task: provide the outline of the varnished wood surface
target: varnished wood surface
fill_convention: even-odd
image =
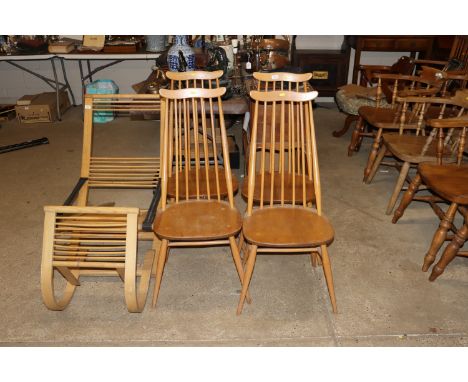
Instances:
[[[218,175],[219,182],[219,193],[222,198],[225,198],[228,194],[228,192],[224,168],[220,168],[216,176],[216,169],[211,166],[208,170],[208,179],[205,167],[201,167],[198,172],[198,180],[196,170],[193,168],[188,171],[186,176],[185,170],[179,172],[178,178],[179,180],[179,196],[181,199],[185,199],[188,191],[188,198],[196,198],[197,194],[197,190],[196,185],[199,184],[199,194],[205,197],[209,194],[212,197],[216,197],[218,193],[216,182],[216,178]],[[167,190],[168,196],[175,197],[176,193],[176,177],[172,176],[168,181]],[[232,184],[233,192],[236,193],[238,189],[238,181],[235,175],[232,175]]]
[[[158,214],[154,226],[155,233],[161,238],[171,240],[183,240],[187,241],[208,240],[213,240],[225,238],[236,235],[241,230],[242,222],[241,216],[237,209],[230,207],[229,203],[222,201],[213,201],[197,200],[195,201],[182,201],[178,203],[172,204]]]
[[[298,207],[284,207],[275,206],[253,210],[252,216],[244,216],[243,233],[247,241],[254,244],[267,247],[297,247],[318,246],[324,244],[330,244],[334,236],[334,230],[326,217],[320,216],[308,208]]]
[[[363,106],[358,111],[361,117],[365,119],[369,124],[377,128],[388,129],[394,128],[399,128],[401,113],[398,109],[384,108],[377,108],[369,106]],[[407,123],[404,127],[408,129],[412,127],[417,128],[417,120],[412,124]],[[409,118],[411,115],[408,111],[405,117]]]
[[[456,164],[446,165],[440,165],[429,163],[422,163],[418,166],[418,170],[425,184],[432,190],[450,202],[468,206],[468,165],[457,166]]]
[[[293,203],[293,175],[294,179],[295,197],[296,201],[301,197],[303,190],[303,185],[302,176],[295,174],[295,175],[286,172],[284,175],[284,193],[283,197],[285,203]],[[281,175],[277,172],[274,177],[273,186],[273,203],[281,203]],[[270,203],[271,187],[271,177],[269,172],[265,173],[263,192],[263,199],[265,203]],[[261,173],[255,173],[255,187],[253,195],[254,200],[257,204],[261,199]],[[315,202],[315,197],[313,181],[306,178],[306,202]],[[247,199],[248,197],[248,182],[244,180],[242,187],[242,196]]]
[[[425,152],[423,150],[429,137],[425,136],[392,134],[383,134],[383,140],[388,149],[398,158],[403,161],[414,163],[419,163],[425,161],[433,162],[437,161],[437,140],[434,139]],[[444,149],[444,161],[446,162],[455,161],[455,158],[449,147],[445,146]]]

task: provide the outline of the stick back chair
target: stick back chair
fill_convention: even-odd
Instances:
[[[243,269],[235,237],[241,230],[242,218],[234,203],[232,180],[221,97],[225,92],[225,88],[209,89],[189,88],[177,90],[161,90],[160,93],[167,103],[163,133],[162,184],[161,211],[155,220],[154,231],[162,241],[157,263],[155,283],[152,306],[156,305],[167,255],[170,248],[179,247],[229,245],[238,274],[241,281],[243,277]],[[215,103],[219,111],[219,118],[215,120],[213,116]],[[221,135],[221,151],[218,153],[217,132]],[[169,194],[170,184],[174,184],[173,194]],[[191,150],[190,140],[195,143]],[[203,132],[199,138],[199,128]],[[169,198],[174,199],[169,203]]]
[[[258,123],[256,131],[256,150],[261,152],[255,165],[256,173],[256,187],[254,191],[254,199],[257,204],[262,197],[267,204],[272,196],[274,203],[279,203],[281,199],[281,184],[277,166],[279,158],[281,126],[281,119],[284,118],[285,130],[289,133],[283,140],[289,156],[293,154],[294,148],[291,125],[295,123],[292,119],[293,113],[291,109],[292,105],[283,111],[276,103],[263,102],[258,105]],[[283,90],[295,92],[306,92],[312,90],[308,81],[313,77],[311,73],[298,74],[282,72],[278,73],[260,73],[256,72],[253,77],[257,82],[257,91],[262,92],[279,91]],[[290,168],[284,174],[284,200],[288,203],[292,202],[292,188],[294,184],[296,194],[302,191],[302,178]],[[307,196],[309,202],[313,202],[314,198],[312,176],[307,176],[306,181]],[[262,165],[268,172],[275,171],[275,177],[266,177],[264,182],[260,181]],[[248,182],[244,181],[242,189],[242,195],[246,200],[248,196]],[[251,109],[255,107],[256,103],[251,103]],[[248,162],[248,157],[246,157],[246,167]],[[273,194],[269,193],[272,187]],[[272,179],[274,184],[269,184]],[[281,112],[285,113],[283,118]]]
[[[173,90],[190,88],[213,89],[219,88],[220,84],[219,80],[223,74],[223,70],[218,70],[213,72],[203,71],[179,72],[168,72],[166,75],[170,81],[170,89]],[[210,100],[205,101],[205,109],[209,108],[211,103],[213,114],[206,117],[206,124],[210,125],[210,117],[216,120],[219,112],[217,103]],[[191,161],[194,162],[195,146],[195,137],[192,133],[187,136],[187,142],[183,138],[182,147],[186,142],[190,147],[188,153],[191,153]],[[217,139],[217,152],[222,152],[221,141],[221,136],[218,125],[215,121],[215,136],[211,136],[211,131],[207,133],[208,140]],[[174,198],[175,192],[175,178],[171,178],[168,184],[168,195]],[[197,139],[199,147],[198,150],[202,152],[203,133],[201,125],[198,127],[199,133]],[[238,189],[238,181],[234,173],[232,176],[232,183],[234,194]],[[195,172],[189,171],[188,181],[192,183],[196,181],[194,178]],[[188,108],[196,107],[201,111],[198,101],[192,103],[188,103]],[[224,186],[225,182],[221,181],[222,188],[221,193],[225,198],[227,195],[227,190]],[[211,149],[212,145],[208,145],[210,150],[209,155],[209,160],[213,162],[214,151]],[[201,183],[202,189],[200,191],[201,195],[206,195],[208,189],[202,187],[206,183]],[[169,146],[169,156],[173,153],[174,146]],[[222,169],[217,176],[223,178],[224,174]],[[215,190],[211,188],[211,196],[215,196]],[[192,198],[196,196],[194,192],[189,195]],[[173,116],[173,111],[170,111],[169,115]],[[210,171],[215,171],[213,166]],[[170,123],[172,126],[173,122],[171,119]],[[173,107],[172,102],[169,107]],[[182,135],[186,134],[183,130]]]
[[[392,104],[395,106],[391,109],[366,107],[360,108],[361,124],[360,128],[361,132],[365,124],[378,131],[369,134],[373,137],[373,141],[366,166],[364,170],[364,182],[368,178],[382,142],[382,134],[386,131],[397,131],[401,129],[401,124],[400,122],[403,117],[406,121],[405,128],[408,131],[418,129],[418,125],[417,120],[410,117],[416,112],[403,106],[403,102],[404,98],[409,96],[432,97],[438,93],[443,85],[443,81],[445,77],[444,72],[426,66],[420,76],[396,76],[395,82],[393,87],[392,96]],[[426,110],[426,113],[438,113],[438,110]],[[357,134],[357,139],[361,140],[365,133],[360,136],[359,130]],[[354,137],[352,139],[356,138],[356,128],[353,133]],[[402,90],[398,90],[402,84],[403,84]],[[381,75],[387,77],[392,75]]]
[[[378,74],[376,106],[363,106],[358,109],[359,119],[355,126],[348,149],[348,156],[359,150],[364,137],[372,137],[374,140],[365,173],[366,178],[380,146],[381,136],[383,129],[398,129],[400,116],[402,109],[401,103],[397,102],[397,98],[407,95],[411,95],[432,96],[437,94],[443,86],[443,81],[444,75],[442,71],[432,68],[424,67],[420,76],[391,74]],[[381,107],[380,102],[384,97],[391,107]],[[366,134],[365,130],[366,124],[368,128],[378,129],[376,133],[372,132]],[[387,86],[383,87],[383,81],[387,81]]]
[[[461,138],[460,131],[450,130],[443,140],[444,131],[440,128],[433,128],[429,135],[425,136],[424,118],[427,111],[432,109],[439,110],[438,120],[448,116],[461,117],[466,111],[468,91],[458,91],[455,96],[448,98],[416,97],[407,97],[403,99],[403,109],[407,109],[408,105],[412,105],[412,112],[408,117],[414,119],[409,124],[417,123],[415,134],[405,134],[405,113],[402,113],[399,133],[385,133],[382,137],[383,144],[377,156],[367,182],[371,181],[384,157],[388,153],[394,156],[401,164],[400,173],[385,213],[391,213],[406,180],[411,184],[412,180],[409,176],[410,165],[416,165],[423,162],[438,162],[441,157],[448,163],[457,161],[458,148]]]
[[[347,115],[343,128],[332,133],[333,137],[340,137],[346,133],[353,122],[359,120],[359,115],[358,111],[361,106],[377,106],[377,101],[380,107],[392,107],[387,101],[385,97],[377,97],[377,74],[393,74],[412,75],[415,65],[414,59],[403,55],[398,61],[391,66],[375,65],[360,65],[358,69],[358,84],[351,84],[345,85],[339,88],[335,96],[335,100],[340,110]],[[392,81],[383,81],[381,86],[385,88],[388,82],[392,83]]]
[[[153,232],[144,230],[145,223],[151,229],[159,198],[159,172],[160,168],[158,156],[146,157],[98,156],[93,147],[93,112],[110,112],[127,113],[135,111],[160,111],[162,106],[158,95],[120,95],[86,95],[84,101],[84,125],[82,158],[80,179],[63,206],[46,206],[41,271],[41,285],[44,304],[51,310],[63,310],[70,302],[82,276],[118,276],[124,283],[126,304],[130,312],[141,312],[145,305],[155,253],[159,244]],[[90,189],[145,189],[154,193],[148,209],[113,207],[93,207],[88,205],[88,198]],[[137,258],[138,239],[153,241],[153,248],[145,253],[142,265],[138,265]],[[59,300],[55,295],[56,285],[60,285],[56,277],[56,272],[65,279],[64,293]],[[138,289],[136,283],[139,277]]]
[[[468,165],[462,162],[462,158],[466,143],[466,132],[468,125],[468,115],[465,113],[464,117],[441,120],[432,120],[428,123],[435,128],[441,129],[446,128],[450,129],[457,128],[461,129],[461,137],[458,148],[457,162],[454,164],[443,164],[441,155],[440,154],[437,163],[421,163],[418,167],[418,173],[429,189],[439,196],[450,205],[442,218],[439,226],[433,237],[430,248],[425,256],[422,270],[426,272],[435,260],[437,254],[445,240],[451,240],[445,249],[436,265],[433,268],[429,280],[433,281],[443,273],[447,265],[452,261],[455,256],[468,256],[468,251],[460,251],[460,249],[468,239]],[[462,226],[458,229],[453,225],[454,218],[457,211],[463,216],[464,222]],[[451,238],[448,234],[449,230],[455,232]],[[442,140],[442,136],[438,139]]]
[[[257,253],[308,253],[311,257],[313,266],[316,265],[316,257],[319,250],[333,310],[337,311],[331,268],[327,247],[333,240],[334,231],[330,223],[322,214],[320,181],[312,106],[312,100],[317,96],[317,92],[307,92],[277,91],[265,92],[253,91],[249,94],[255,102],[250,150],[248,178],[248,203],[242,232],[249,249],[244,258],[246,265],[243,284],[237,312],[241,314],[255,263]],[[259,110],[262,103],[268,103],[281,110],[279,141],[272,138],[271,145],[277,147],[279,152],[279,160],[275,165],[276,171],[267,171],[267,166],[262,165],[258,177],[256,167],[258,130],[263,123],[259,118]],[[274,205],[273,186],[261,193],[258,205],[254,208],[256,183],[258,179],[263,185],[269,177],[271,186],[275,184],[275,178],[279,179],[279,203]],[[286,200],[286,176],[289,172],[302,178],[300,193],[295,186],[296,177],[292,177],[291,201]],[[315,196],[316,210],[312,207],[307,194],[312,183]],[[288,147],[286,137],[291,137],[288,142],[296,142],[292,147]],[[274,131],[275,120],[270,122]],[[286,118],[290,118],[291,123],[287,123]],[[312,178],[311,184],[305,181]]]

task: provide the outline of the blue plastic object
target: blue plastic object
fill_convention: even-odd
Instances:
[[[100,79],[92,82],[86,86],[86,94],[119,94],[119,89],[117,85],[114,81],[107,79]],[[98,123],[105,123],[111,121],[115,118],[114,112],[110,111],[97,111],[93,113],[93,122]]]

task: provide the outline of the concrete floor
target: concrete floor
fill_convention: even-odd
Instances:
[[[42,303],[39,283],[44,204],[61,204],[73,187],[79,176],[81,149],[82,119],[80,107],[72,109],[65,114],[63,121],[51,124],[20,125],[15,121],[5,122],[0,130],[0,146],[47,136],[51,144],[0,155],[0,257],[2,265],[0,269],[0,345],[110,345],[225,346],[463,346],[468,344],[468,260],[457,257],[435,283],[428,282],[428,274],[421,272],[422,259],[439,222],[427,204],[413,203],[397,226],[383,213],[397,175],[394,169],[378,173],[372,185],[364,185],[361,180],[370,144],[366,142],[360,152],[351,158],[346,157],[350,133],[338,139],[331,136],[332,131],[342,126],[345,117],[328,103],[326,108],[317,108],[315,114],[325,213],[335,227],[336,237],[330,248],[339,313],[332,314],[322,269],[312,269],[308,256],[262,255],[258,258],[250,289],[254,302],[246,306],[241,317],[235,315],[240,287],[228,248],[178,250],[171,253],[164,276],[157,309],[151,309],[149,303],[142,314],[128,314],[123,299],[123,284],[117,279],[85,279],[68,308],[62,312],[49,312]],[[158,149],[158,131],[151,122],[128,122],[128,118],[119,118],[114,122],[97,127],[95,145],[101,153],[137,153],[149,155]],[[93,192],[90,202],[95,205],[113,201],[118,205],[146,207],[151,195],[147,192],[108,192]],[[246,204],[237,196],[238,207],[243,211]]]

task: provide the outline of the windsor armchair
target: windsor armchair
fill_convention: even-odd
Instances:
[[[332,242],[334,235],[333,227],[322,214],[320,181],[312,106],[312,100],[317,96],[317,92],[280,91],[267,92],[251,91],[250,96],[255,101],[250,148],[248,178],[248,203],[243,225],[242,233],[249,248],[244,257],[245,273],[237,313],[241,315],[255,264],[257,253],[305,253],[311,256],[313,266],[317,265],[316,256],[320,256],[330,296],[333,312],[337,311],[331,267],[327,247]],[[266,166],[261,165],[259,175],[257,177],[256,165],[258,130],[262,124],[258,117],[261,103],[266,103],[281,110],[279,125],[279,138],[277,142],[273,133],[270,145],[278,148],[279,157],[277,161],[271,161],[272,166],[268,172]],[[259,205],[254,208],[256,184],[257,180],[263,185],[269,177],[271,186],[275,184],[275,178],[279,178],[279,204],[274,204],[273,187],[260,193]],[[296,174],[302,179],[300,192],[296,192],[295,181],[296,177],[292,177],[291,202],[286,201],[286,174]],[[314,188],[316,209],[313,208],[307,197],[309,184],[305,180],[311,178]],[[289,142],[295,143],[288,149],[286,137],[290,137]],[[295,123],[286,123],[286,115]],[[273,132],[275,120],[270,123]]]
[[[86,95],[84,101],[84,122],[82,158],[80,179],[63,206],[46,206],[41,270],[41,285],[44,304],[51,310],[63,310],[70,302],[82,276],[117,276],[124,282],[125,298],[128,310],[132,312],[141,312],[145,305],[154,258],[159,243],[151,229],[159,197],[159,156],[143,157],[103,156],[98,154],[93,146],[94,137],[93,112],[108,112],[129,113],[133,111],[160,111],[162,106],[158,95],[113,95],[111,100],[108,95]],[[148,209],[113,207],[93,207],[88,205],[89,192],[93,189],[115,189],[144,189],[154,194]],[[146,252],[141,267],[137,261],[138,239],[153,241],[153,249]],[[55,294],[56,284],[56,271],[65,279],[65,287],[61,298],[57,299]]]
[[[413,95],[414,96],[428,97],[436,95],[440,90],[443,84],[444,73],[433,68],[425,67],[420,76],[384,75],[379,75],[379,88],[382,79],[394,79],[391,95],[393,108],[370,107],[364,106],[359,109],[360,119],[353,132],[349,149],[353,152],[355,145],[360,145],[364,136],[370,136],[363,131],[366,124],[377,131],[370,134],[373,139],[373,141],[366,166],[364,170],[364,182],[369,176],[371,169],[381,145],[381,138],[384,131],[400,130],[400,122],[403,112],[410,115],[412,111],[403,110],[402,98]],[[417,121],[413,120],[414,124],[406,123],[406,129],[417,129]],[[404,118],[409,121],[409,115],[405,115]]]
[[[161,210],[156,219],[154,226],[155,233],[162,241],[156,268],[156,278],[152,306],[156,305],[167,255],[170,248],[177,247],[229,245],[240,280],[242,281],[244,273],[235,236],[241,231],[242,217],[234,205],[232,180],[221,97],[225,92],[225,88],[209,89],[189,88],[178,90],[161,90],[160,94],[166,102],[163,130],[163,150],[161,180],[162,189]],[[169,184],[175,184],[172,202],[168,205],[169,191]],[[213,116],[215,103],[219,111],[219,118],[215,120]],[[217,132],[220,134],[221,149],[218,153]],[[194,150],[190,151],[189,138],[195,143]],[[226,200],[222,200],[224,196],[221,191],[227,190]],[[193,181],[189,181],[190,173],[194,174]],[[198,141],[199,129],[201,127],[201,137]],[[213,151],[212,161],[208,160]],[[199,104],[200,113],[196,112]],[[211,140],[207,134],[211,134]],[[219,176],[222,171],[223,177]]]
[[[340,110],[347,115],[343,128],[332,133],[334,137],[340,137],[346,133],[354,121],[358,121],[359,117],[358,111],[361,106],[386,107],[391,107],[391,103],[388,103],[386,97],[381,97],[377,98],[377,89],[376,82],[378,74],[389,73],[407,75],[411,75],[415,66],[414,59],[404,56],[391,66],[375,65],[360,65],[358,70],[359,78],[359,84],[350,84],[340,87],[335,96],[335,100]],[[383,81],[382,86],[387,86],[387,81]]]
[[[443,142],[440,137],[444,129],[433,128],[429,135],[425,136],[424,118],[428,110],[438,110],[438,119],[450,116],[460,117],[465,113],[466,99],[468,91],[458,91],[455,96],[448,98],[416,97],[407,97],[403,99],[403,111],[401,116],[399,133],[385,133],[382,137],[383,143],[375,160],[369,176],[367,182],[372,180],[384,156],[389,153],[399,160],[401,164],[400,173],[386,210],[387,215],[391,213],[405,182],[413,183],[409,176],[410,166],[425,162],[437,162],[439,157],[448,163],[456,161],[458,145],[461,137],[451,130]],[[406,118],[411,126],[415,121],[417,126],[414,134],[406,134],[405,128]],[[411,105],[412,111],[407,115],[407,105]],[[440,139],[434,139],[438,134]]]

